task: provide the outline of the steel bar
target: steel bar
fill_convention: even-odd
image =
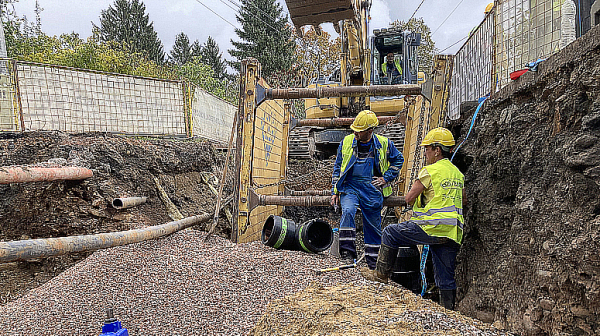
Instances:
[[[136,206],[144,203],[147,201],[147,197],[126,197],[124,198],[117,198],[113,199],[112,204],[112,206],[116,209],[124,209]]]
[[[310,126],[319,127],[332,127],[347,126],[352,124],[355,118],[331,118],[329,119],[305,119],[297,120],[296,127]],[[406,114],[402,114],[398,119],[394,116],[389,116],[377,117],[379,125],[383,125],[387,123],[396,121],[405,124],[406,122]]]
[[[92,177],[93,173],[92,170],[81,167],[62,167],[54,168],[32,167],[0,167],[0,184],[4,184],[30,182],[46,181],[65,180],[80,180]]]
[[[312,98],[321,98],[342,96],[347,97],[385,96],[413,95],[417,95],[421,94],[421,86],[412,84],[403,84],[401,85],[384,85],[362,86],[353,86],[331,87],[320,86],[315,88],[299,88],[277,89],[266,89],[266,99],[289,99]]]
[[[5,242],[0,242],[0,263],[2,263],[55,256],[78,252],[91,251],[134,243],[161,237],[210,220],[213,217],[207,213],[202,215],[194,216],[160,225],[139,229],[126,231],[89,235],[17,241]]]

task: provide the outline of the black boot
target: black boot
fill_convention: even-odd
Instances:
[[[381,243],[377,259],[376,270],[361,270],[361,272],[367,280],[376,281],[384,283],[388,283],[391,272],[397,258],[398,250],[385,245]]]
[[[456,289],[450,290],[444,290],[440,289],[440,305],[449,310],[454,310],[456,294]]]

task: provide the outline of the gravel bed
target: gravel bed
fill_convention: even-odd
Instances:
[[[95,252],[89,257],[21,298],[0,307],[0,334],[13,335],[89,335],[100,334],[106,308],[113,307],[116,316],[131,335],[246,335],[264,313],[269,302],[299,292],[313,282],[327,286],[350,282],[360,284],[367,284],[356,270],[332,272],[317,276],[314,270],[338,265],[337,259],[327,255],[313,255],[301,252],[277,250],[264,246],[258,242],[237,245],[215,236],[206,244],[203,240],[207,233],[189,229],[164,238]]]

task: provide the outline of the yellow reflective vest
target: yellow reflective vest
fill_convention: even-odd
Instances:
[[[462,240],[464,223],[462,198],[464,185],[464,175],[447,158],[425,167],[431,178],[431,182],[434,189],[434,198],[425,205],[421,204],[421,196],[417,197],[413,209],[413,214],[410,220],[417,223],[425,232],[431,236],[444,237],[450,238],[460,244]]]
[[[350,134],[344,138],[342,146],[342,161],[341,168],[339,176],[343,176],[349,168],[349,163],[353,157],[355,160],[357,156],[354,152],[356,150],[353,146],[354,139],[354,135]],[[379,166],[382,176],[389,169],[390,165],[387,156],[389,142],[386,137],[375,134],[374,135],[377,139],[381,145],[381,147],[376,149],[378,153],[378,158]],[[392,193],[392,186],[388,186],[383,189],[383,196],[386,197],[390,196]],[[337,193],[337,187],[334,186],[334,193]]]
[[[394,62],[394,64],[400,75],[402,75],[402,68],[398,59],[395,59]],[[387,62],[383,62],[385,63],[382,63],[381,67],[383,74],[387,74]]]

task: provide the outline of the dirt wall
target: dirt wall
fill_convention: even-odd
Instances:
[[[458,261],[459,301],[458,308],[463,313],[525,335],[597,335],[600,331],[600,88],[600,25],[540,65],[539,73],[527,73],[502,91],[494,94],[479,115],[472,133],[463,148],[457,164],[464,170],[469,201],[466,216],[466,235]],[[467,133],[473,109],[451,128],[463,138]]]

